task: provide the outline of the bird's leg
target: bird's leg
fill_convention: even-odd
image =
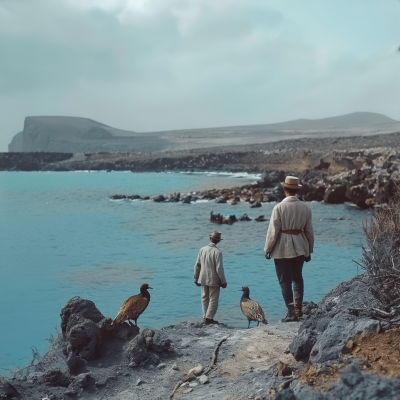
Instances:
[[[135,321],[135,325],[137,326],[137,319],[133,320]]]
[[[257,328],[259,325],[259,320],[257,323]]]
[[[249,320],[248,326],[248,330],[250,327],[250,322],[252,321]]]
[[[128,320],[127,320],[129,325],[132,326],[133,326],[133,325],[130,320],[129,318]]]

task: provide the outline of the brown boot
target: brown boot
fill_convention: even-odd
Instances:
[[[213,319],[205,318],[204,321],[205,325],[211,325],[218,324],[218,321],[216,321]]]
[[[301,317],[303,316],[302,307],[303,300],[303,296],[296,292],[294,294],[294,302],[295,314],[297,317]]]
[[[298,319],[295,313],[295,308],[294,303],[291,303],[287,305],[286,313],[286,317],[282,319],[281,318],[281,322],[289,322],[298,321]]]

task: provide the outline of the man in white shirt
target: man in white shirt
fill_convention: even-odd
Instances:
[[[274,207],[271,217],[264,249],[266,259],[274,258],[276,272],[287,309],[286,317],[281,321],[286,322],[295,321],[302,316],[302,305],[304,289],[304,285],[302,273],[303,263],[311,260],[311,253],[313,252],[314,240],[312,221],[312,214],[310,208],[296,197],[297,192],[301,189],[302,185],[300,185],[298,177],[288,176],[282,184],[286,197],[283,201]],[[294,290],[292,292],[292,282]]]
[[[221,232],[215,231],[210,235],[210,244],[200,249],[194,268],[194,274],[195,284],[198,286],[202,286],[201,296],[204,322],[206,325],[215,324],[219,323],[213,319],[217,311],[220,291],[220,288],[226,288],[227,284],[224,272],[222,257],[222,252],[215,246],[222,240],[221,236]]]

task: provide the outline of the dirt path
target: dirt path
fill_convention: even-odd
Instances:
[[[266,371],[280,361],[290,364],[294,364],[295,360],[291,354],[284,354],[292,340],[292,336],[283,331],[266,327],[257,329],[249,335],[237,330],[234,336],[229,339],[232,347],[237,346],[237,350],[233,353],[231,358],[220,365],[219,370],[220,375],[228,379],[233,380],[237,379],[241,375],[253,371]]]

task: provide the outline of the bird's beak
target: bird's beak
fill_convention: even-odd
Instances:
[[[239,290],[237,291],[244,291],[241,289]]]
[[[148,287],[148,289],[154,289],[152,287]]]

